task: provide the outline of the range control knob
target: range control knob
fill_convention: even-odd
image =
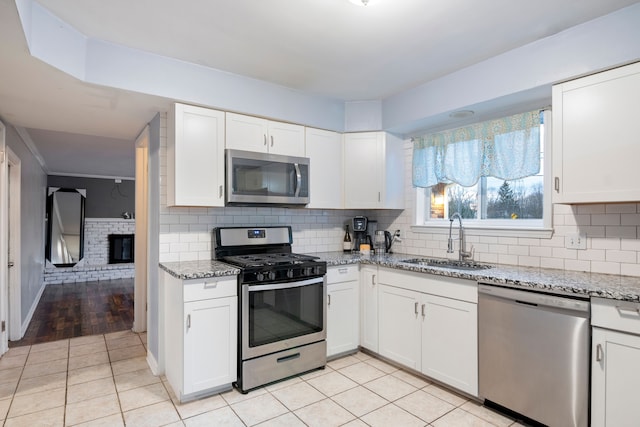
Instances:
[[[256,280],[259,281],[263,281],[264,279],[264,274],[260,272],[256,273]]]
[[[294,277],[294,270],[292,269],[288,269],[286,272],[286,277],[290,279]]]
[[[275,271],[270,271],[266,273],[265,273],[268,277],[269,280],[275,280],[276,276],[276,275]]]
[[[313,271],[314,275],[320,275],[321,271],[321,270],[320,266],[315,266],[314,268],[313,266]]]
[[[313,274],[313,272],[312,267],[306,267],[302,269],[302,275],[305,276],[309,276]]]

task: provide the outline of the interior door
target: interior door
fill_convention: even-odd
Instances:
[[[0,355],[4,354],[8,349],[8,338],[5,325],[6,324],[8,309],[8,248],[9,244],[8,233],[8,219],[9,209],[8,205],[9,201],[8,194],[8,162],[6,153],[5,136],[5,126],[0,122],[0,237],[0,270]]]

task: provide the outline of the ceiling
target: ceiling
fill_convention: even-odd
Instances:
[[[185,2],[166,0],[37,0],[55,15],[87,36],[200,65],[273,83],[314,95],[348,101],[381,99],[637,2],[629,0],[541,0],[534,2],[518,0],[380,0],[363,8],[345,0],[192,0]],[[3,0],[0,4],[0,116],[9,123],[25,128],[44,160],[48,172],[95,176],[134,176],[134,139],[158,111],[167,111],[171,100],[82,82],[30,56],[14,2]]]

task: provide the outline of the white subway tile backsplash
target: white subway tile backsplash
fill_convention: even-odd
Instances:
[[[637,211],[637,204],[609,204],[604,207],[606,208],[605,209],[606,213],[622,213],[620,214],[636,213]]]
[[[591,261],[591,272],[609,274],[620,274],[621,270],[621,265],[617,262],[609,262]]]
[[[632,263],[636,262],[637,258],[637,253],[634,251],[609,250],[608,250],[606,252],[606,261],[609,262],[628,263]]]

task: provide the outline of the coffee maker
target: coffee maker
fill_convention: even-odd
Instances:
[[[352,227],[354,235],[354,243],[353,250],[359,253],[361,244],[368,244],[372,247],[372,243],[371,236],[367,232],[368,219],[364,216],[357,216],[352,219],[353,225]]]

